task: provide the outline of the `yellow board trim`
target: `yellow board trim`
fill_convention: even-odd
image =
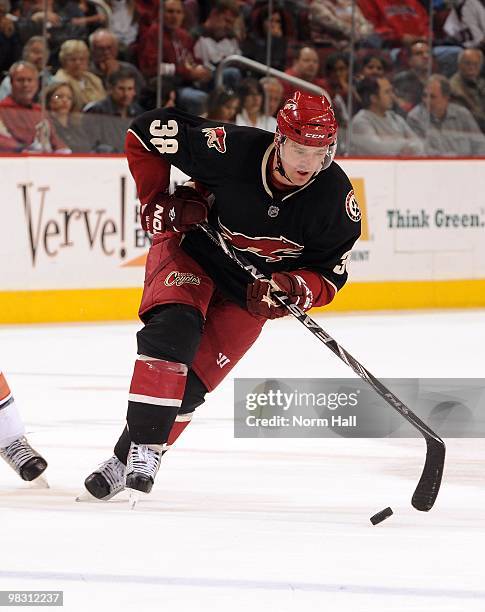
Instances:
[[[141,288],[114,288],[112,289],[84,289],[28,291],[0,291],[0,324],[49,323],[96,321],[135,320],[141,297]],[[485,279],[472,280],[428,281],[375,282],[360,282],[348,283],[339,293],[334,301],[326,307],[314,309],[313,312],[327,311],[342,312],[348,311],[391,310],[434,308],[468,308],[485,307]]]
[[[0,323],[18,324],[29,323],[48,323],[98,321],[129,320],[136,319],[142,293],[140,288],[113,288],[107,289],[41,290],[0,292]]]

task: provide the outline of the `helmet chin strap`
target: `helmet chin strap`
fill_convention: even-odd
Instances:
[[[281,157],[280,151],[280,147],[284,142],[283,138],[277,145],[276,143],[276,165],[275,170],[283,177],[287,180],[294,184],[294,183],[289,176],[285,172]]]

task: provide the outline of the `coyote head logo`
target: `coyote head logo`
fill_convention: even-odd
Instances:
[[[207,146],[210,148],[215,148],[218,152],[222,153],[226,153],[226,135],[225,128],[222,126],[218,127],[212,128],[204,128],[202,131],[207,138]]]

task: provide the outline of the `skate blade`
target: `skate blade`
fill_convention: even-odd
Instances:
[[[86,491],[84,491],[75,498],[76,503],[77,502],[96,502],[103,501],[96,498]]]
[[[30,487],[36,489],[50,489],[50,486],[46,478],[42,475],[40,475],[35,479],[29,482]]]
[[[76,497],[74,501],[81,502],[100,502],[105,503],[124,491],[124,488],[115,491],[108,495],[103,498],[98,498],[93,495],[87,490],[85,490]]]
[[[128,489],[124,489],[129,492],[129,501],[128,499],[130,511],[131,510],[135,510],[140,500],[145,498],[150,494],[142,492],[136,489],[132,489],[126,488]]]

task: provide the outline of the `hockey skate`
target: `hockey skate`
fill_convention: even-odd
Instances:
[[[0,455],[19,475],[24,481],[32,481],[40,477],[47,467],[48,464],[42,456],[30,446],[26,438],[22,436],[5,447],[0,449]],[[46,480],[45,483],[48,487]]]
[[[92,473],[86,478],[84,483],[89,494],[95,498],[103,501],[107,501],[123,490],[125,487],[125,476],[126,466],[114,455],[103,463]],[[89,499],[87,495],[82,495],[77,498],[77,501],[85,501]]]
[[[155,477],[159,469],[163,451],[162,445],[143,445],[132,442],[128,456],[126,475],[126,487],[132,490],[148,494],[151,490],[154,483]]]

